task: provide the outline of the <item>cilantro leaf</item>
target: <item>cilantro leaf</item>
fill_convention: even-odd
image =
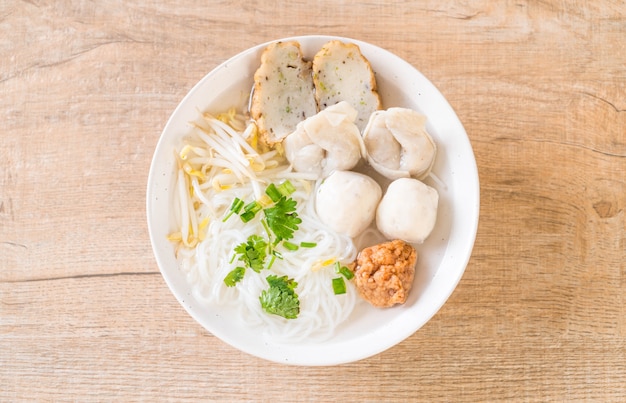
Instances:
[[[267,242],[261,236],[255,235],[250,235],[245,243],[243,242],[234,248],[235,252],[239,255],[238,260],[242,261],[248,267],[258,273],[263,268],[267,253]]]
[[[274,206],[264,209],[265,217],[268,226],[272,231],[276,237],[276,242],[280,242],[282,240],[287,240],[293,238],[294,231],[298,230],[298,226],[302,221],[298,216],[296,209],[296,201],[291,198],[287,198],[283,195],[275,204]]]
[[[293,279],[289,279],[286,275],[281,277],[274,275],[269,275],[266,279],[270,287],[266,290],[262,291],[259,298],[262,308],[267,312],[271,314],[275,314],[283,317],[287,319],[296,319],[300,311],[300,303],[298,295],[293,291],[298,284]]]
[[[245,267],[237,267],[230,272],[228,274],[224,279],[224,283],[229,287],[233,287],[237,283],[242,280],[245,274]]]

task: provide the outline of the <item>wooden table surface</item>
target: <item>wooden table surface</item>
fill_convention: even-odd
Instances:
[[[7,1],[0,6],[0,401],[159,401],[163,400],[340,401],[626,401],[626,4],[622,1],[449,1],[397,2],[296,1],[282,7],[266,1],[78,1]],[[392,349],[359,362],[333,367],[293,367],[268,362],[235,350],[206,331],[186,313],[167,288],[153,257],[146,224],[145,193],[149,164],[162,128],[180,100],[207,72],[238,52],[264,41],[304,34],[340,35],[363,40],[390,50],[414,65],[440,89],[464,124],[476,155],[481,185],[481,217],[474,251],[460,284],[442,309],[419,331]]]

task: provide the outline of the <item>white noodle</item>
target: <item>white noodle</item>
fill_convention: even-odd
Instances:
[[[278,342],[295,342],[303,339],[322,340],[331,337],[336,327],[350,315],[357,301],[355,288],[351,282],[346,281],[347,293],[335,296],[332,287],[332,279],[338,276],[332,263],[338,261],[345,264],[354,260],[357,252],[354,244],[349,237],[339,234],[319,222],[313,205],[314,191],[320,183],[310,182],[313,178],[310,174],[294,172],[275,150],[260,155],[243,140],[250,134],[238,132],[218,120],[208,117],[206,121],[210,127],[198,126],[194,132],[207,146],[194,145],[189,152],[196,154],[187,159],[188,163],[201,165],[206,178],[200,181],[193,175],[191,181],[196,207],[189,196],[189,183],[181,168],[178,175],[178,191],[174,194],[181,213],[179,224],[183,238],[198,235],[200,218],[210,217],[204,238],[195,247],[178,253],[182,268],[193,287],[193,295],[208,307],[228,306],[235,310],[243,326],[251,328]],[[270,182],[280,183],[288,177],[297,190],[290,196],[297,202],[297,212],[302,221],[290,242],[299,245],[301,241],[317,243],[313,248],[300,247],[297,251],[286,250],[280,244],[276,247],[283,257],[274,261],[272,268],[257,273],[248,268],[243,279],[234,287],[227,287],[223,281],[227,274],[242,263],[232,259],[235,247],[253,234],[265,236],[265,230],[260,220],[261,213],[245,224],[236,214],[224,221],[232,202],[236,197],[247,202],[260,198],[266,185]],[[296,292],[300,300],[300,312],[298,318],[288,320],[276,315],[269,314],[262,309],[259,299],[261,292],[268,288],[266,277],[271,274],[285,275],[297,282]],[[252,169],[248,158],[252,158],[266,168],[256,172]]]

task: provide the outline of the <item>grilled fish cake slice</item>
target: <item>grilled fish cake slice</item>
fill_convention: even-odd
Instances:
[[[344,100],[358,111],[356,124],[362,132],[365,127],[371,114],[376,110],[381,109],[381,101],[378,93],[374,73],[369,62],[362,54],[358,45],[351,43],[344,43],[338,40],[333,40],[326,43],[315,56],[313,60],[313,79],[315,87],[315,94],[317,103],[320,110]]]
[[[254,74],[254,90],[250,110],[251,116],[256,122],[259,129],[261,141],[270,146],[280,142],[289,134],[294,131],[298,123],[317,113],[317,106],[314,94],[314,86],[312,77],[311,62],[304,60],[300,45],[297,41],[275,42],[267,46],[261,57],[261,64]]]

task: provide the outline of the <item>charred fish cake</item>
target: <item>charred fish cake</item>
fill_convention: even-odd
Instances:
[[[378,307],[390,307],[397,304],[405,303],[413,284],[415,273],[415,266],[418,258],[416,250],[410,245],[401,240],[393,240],[365,248],[358,255],[354,263],[355,285],[360,295],[372,305]]]

